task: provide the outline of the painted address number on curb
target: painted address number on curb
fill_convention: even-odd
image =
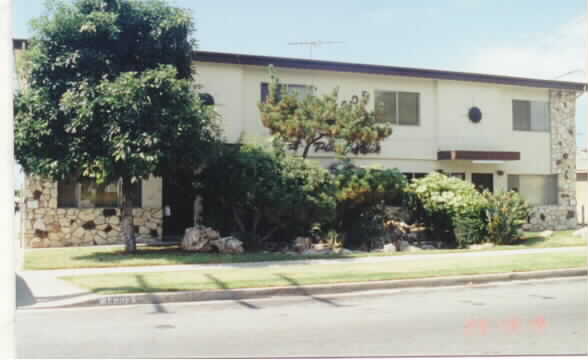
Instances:
[[[108,297],[99,299],[99,304],[102,305],[122,305],[135,304],[136,302],[135,298],[133,297],[119,296],[115,296],[113,297]]]

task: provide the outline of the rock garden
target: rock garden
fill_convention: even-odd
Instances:
[[[245,252],[279,253],[291,255],[343,255],[364,252],[405,252],[441,249],[482,249],[500,245],[515,244],[523,234],[522,229],[532,209],[514,192],[498,194],[477,191],[473,185],[462,180],[439,173],[432,173],[423,178],[409,181],[395,169],[361,168],[346,160],[336,162],[326,169],[307,160],[257,146],[244,145],[237,149],[227,149],[221,158],[195,177],[196,192],[202,213],[196,215],[200,223],[186,230],[181,246],[184,250],[194,252],[233,254]]]

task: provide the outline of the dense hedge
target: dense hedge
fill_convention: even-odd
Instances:
[[[363,168],[355,166],[349,160],[336,163],[330,166],[330,171],[334,175],[337,189],[336,196],[336,216],[333,228],[344,236],[344,245],[353,248],[365,245],[369,248],[373,247],[370,240],[376,238],[384,232],[385,207],[398,201],[402,194],[403,189],[407,184],[406,178],[396,169]]]
[[[204,222],[226,234],[232,233],[245,241],[245,245],[250,249],[259,248],[266,242],[279,239],[288,241],[297,236],[310,233],[313,222],[332,222],[334,217],[335,203],[333,195],[335,191],[333,178],[327,170],[307,160],[287,155],[281,152],[268,151],[258,146],[244,145],[236,147],[227,147],[217,161],[206,168],[195,180],[204,204]]]
[[[408,209],[414,221],[422,222],[428,227],[436,240],[441,241],[448,247],[463,247],[488,241],[500,244],[508,244],[514,242],[520,237],[522,225],[526,223],[529,213],[529,205],[516,193],[512,192],[493,194],[488,192],[480,193],[471,183],[435,172],[423,178],[414,180],[406,189]]]

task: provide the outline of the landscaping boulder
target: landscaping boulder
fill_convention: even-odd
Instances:
[[[316,250],[318,249],[311,248],[302,252],[302,255],[328,255],[333,253],[331,249],[325,248],[327,249]]]
[[[577,236],[582,237],[587,235],[588,233],[588,227],[584,227],[584,228],[578,230],[573,233],[574,236]]]
[[[553,235],[553,231],[549,230],[547,230],[542,232],[538,235],[545,238],[547,238]]]
[[[387,244],[380,250],[383,252],[396,252],[397,250],[396,246],[393,244]]]
[[[334,250],[333,249],[333,253],[334,253],[338,255],[350,255],[354,252],[348,249],[343,248],[339,248]]]
[[[420,248],[424,250],[433,250],[438,249],[431,243],[426,242],[421,244]]]
[[[197,225],[186,229],[184,237],[181,243],[181,248],[187,251],[205,252],[209,252],[212,250],[212,246],[211,242],[220,239],[220,236],[218,232],[210,228],[201,225]]]
[[[238,239],[232,236],[228,236],[230,237],[225,237],[220,239],[214,240],[210,242],[211,245],[218,249],[219,252],[223,254],[238,254],[244,252],[243,243]]]
[[[298,252],[301,253],[312,248],[312,242],[311,238],[305,237],[297,237],[294,242],[293,249]]]

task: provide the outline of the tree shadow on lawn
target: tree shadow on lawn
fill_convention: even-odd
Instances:
[[[335,259],[350,258],[350,256],[341,254],[319,255],[293,255],[277,253],[245,252],[247,253],[233,255],[229,254],[209,253],[197,253],[185,251],[177,246],[172,247],[171,246],[160,247],[138,248],[136,252],[132,254],[125,253],[124,250],[110,251],[97,251],[90,254],[73,256],[72,259],[76,261],[110,264],[119,264],[135,260],[164,260],[170,265],[195,264],[219,264],[228,263],[251,262],[283,261],[290,260],[331,259]]]

